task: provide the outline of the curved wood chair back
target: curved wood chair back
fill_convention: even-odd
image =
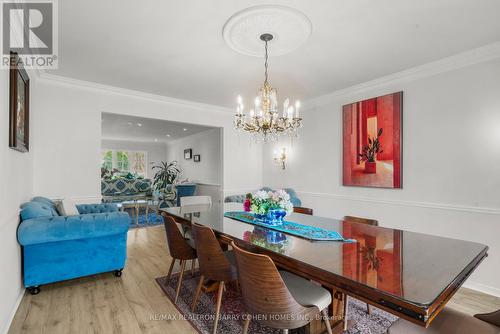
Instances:
[[[226,257],[212,229],[206,226],[205,226],[194,223],[192,225],[192,233],[195,241],[200,271],[202,275],[204,275],[205,279],[219,281],[232,281],[237,279],[237,272],[236,267],[232,265]]]
[[[359,223],[374,226],[378,226],[378,221],[376,220],[371,219],[363,218],[352,216],[344,216],[343,219],[345,221]]]
[[[294,207],[293,210],[294,213],[299,213],[309,215],[313,215],[313,210],[312,208],[300,207]]]
[[[197,258],[196,250],[191,247],[186,241],[182,235],[178,227],[176,221],[172,217],[162,214],[164,219],[164,223],[169,251],[172,258],[176,259],[185,260],[193,259]]]
[[[318,307],[305,307],[297,303],[297,302],[290,293],[271,258],[265,255],[248,252],[237,247],[233,241],[232,246],[235,253],[236,261],[238,269],[238,276],[242,295],[246,310],[249,314],[260,315],[256,319],[264,325],[280,329],[292,329],[304,326],[310,322],[313,316],[319,312]],[[281,316],[279,315],[293,315],[293,317]]]

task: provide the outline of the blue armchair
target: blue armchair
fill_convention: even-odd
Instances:
[[[21,206],[21,223],[18,228],[18,241],[22,247],[23,261],[23,283],[30,293],[35,294],[40,291],[39,285],[100,273],[114,271],[116,276],[121,276],[121,272],[125,265],[127,233],[130,223],[130,218],[127,213],[119,212],[117,206],[113,204],[76,205],[80,215],[70,216],[59,216],[54,201],[41,197],[37,197]]]

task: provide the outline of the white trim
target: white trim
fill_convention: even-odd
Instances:
[[[497,297],[500,297],[500,289],[498,288],[497,288],[472,281],[466,281],[463,285],[463,287],[480,292]]]
[[[109,93],[149,100],[155,102],[159,102],[174,105],[180,105],[191,108],[201,110],[206,110],[229,113],[233,113],[234,110],[220,106],[196,102],[149,93],[136,90],[128,89],[87,81],[51,74],[43,73],[40,77],[41,82],[42,81],[65,85],[76,86],[80,88]]]
[[[8,333],[13,320],[16,314],[20,304],[24,296],[25,292],[25,288],[22,288],[21,292],[19,295],[6,323],[1,333],[3,334],[7,334]]]
[[[391,84],[396,84],[400,85],[404,83],[465,67],[495,59],[500,57],[500,42],[496,42],[491,44],[464,52],[422,65],[385,76],[335,91],[331,93],[305,100],[303,104],[302,110],[305,110],[317,107],[330,103],[336,99],[362,93]]]
[[[496,215],[500,215],[500,209],[495,208],[458,205],[443,203],[422,202],[385,199],[376,199],[368,197],[357,196],[328,193],[322,193],[302,191],[297,191],[297,194],[307,196],[334,199],[353,201],[359,201],[373,203],[401,206],[406,206],[415,207],[457,211]]]

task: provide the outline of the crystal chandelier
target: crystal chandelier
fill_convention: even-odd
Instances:
[[[268,42],[274,38],[271,34],[261,34],[260,39],[265,42],[265,78],[264,83],[254,101],[255,108],[250,110],[245,115],[243,101],[240,95],[237,99],[237,109],[234,121],[234,128],[239,131],[243,130],[250,133],[257,140],[262,139],[263,141],[276,140],[280,135],[285,134],[293,136],[297,136],[297,131],[302,125],[302,120],[299,116],[300,101],[295,101],[295,106],[291,105],[288,98],[284,101],[281,116],[278,109],[277,93],[276,89],[271,87],[268,81]]]

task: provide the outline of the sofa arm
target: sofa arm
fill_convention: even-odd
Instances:
[[[130,218],[128,214],[123,212],[113,212],[111,213],[85,214],[74,216],[66,216],[48,217],[29,219],[20,224],[18,230],[18,241],[23,246],[35,244],[92,238],[100,237],[124,233],[127,233],[130,223]]]
[[[80,214],[89,214],[106,213],[117,212],[119,207],[115,204],[111,203],[101,203],[99,204],[82,204],[76,205],[78,210]]]

